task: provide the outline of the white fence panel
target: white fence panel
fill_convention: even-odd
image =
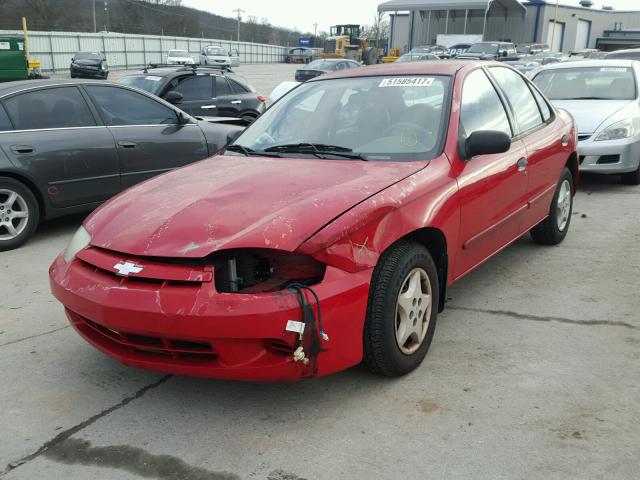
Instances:
[[[71,58],[77,51],[104,52],[110,69],[119,69],[141,67],[150,63],[159,63],[164,61],[168,50],[175,49],[187,50],[197,62],[202,48],[211,45],[218,45],[227,50],[235,49],[239,51],[241,63],[277,63],[284,62],[288,48],[280,46],[204,38],[202,39],[145,35],[131,35],[114,33],[41,32],[35,31],[29,33],[30,52],[32,59],[40,61],[43,72],[59,72],[68,70]],[[20,34],[23,32],[0,30],[0,34]]]

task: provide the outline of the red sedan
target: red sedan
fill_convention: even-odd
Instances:
[[[568,113],[554,108],[531,82],[514,70],[498,63],[441,61],[374,66],[328,75],[300,85],[273,105],[220,155],[150,180],[119,195],[91,214],[50,269],[51,285],[76,331],[95,347],[127,365],[180,374],[244,380],[290,380],[327,375],[363,362],[373,371],[390,377],[408,373],[422,362],[432,341],[438,312],[443,309],[446,288],[527,232],[540,244],[559,244],[568,232],[578,175],[575,124]]]

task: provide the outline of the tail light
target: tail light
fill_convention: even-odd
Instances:
[[[205,262],[214,266],[216,290],[225,293],[251,293],[268,292],[282,290],[292,283],[311,285],[319,283],[324,277],[326,266],[322,263],[306,255],[271,249],[236,249],[217,252],[206,259]]]
[[[266,97],[262,95],[258,95],[257,98],[257,100],[263,103],[266,101]]]

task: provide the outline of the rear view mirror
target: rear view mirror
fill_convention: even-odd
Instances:
[[[486,130],[488,131],[477,131],[472,133],[466,140],[464,144],[465,154],[465,159],[470,159],[478,155],[483,155],[503,153],[509,151],[511,144],[511,138],[505,132]]]
[[[183,95],[179,92],[175,91],[170,91],[162,98],[168,102],[175,105],[181,103],[183,99]]]
[[[503,50],[501,54],[503,58],[504,57],[507,57],[508,55],[508,54],[507,50]]]
[[[188,115],[181,111],[177,111],[178,123],[180,125],[184,125],[190,123],[190,119]]]

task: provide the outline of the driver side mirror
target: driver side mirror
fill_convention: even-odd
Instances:
[[[466,140],[464,144],[465,155],[465,159],[470,159],[478,155],[497,154],[507,152],[511,146],[511,138],[505,132],[485,130],[487,131],[474,131]]]
[[[244,129],[239,129],[232,131],[227,134],[226,145],[230,145],[231,144],[243,133]]]
[[[176,114],[177,114],[178,122],[179,125],[184,125],[189,123],[190,121],[190,119],[188,115],[181,111],[177,111]]]
[[[181,103],[183,99],[183,95],[179,92],[175,91],[170,91],[162,98],[168,102],[174,105]]]

